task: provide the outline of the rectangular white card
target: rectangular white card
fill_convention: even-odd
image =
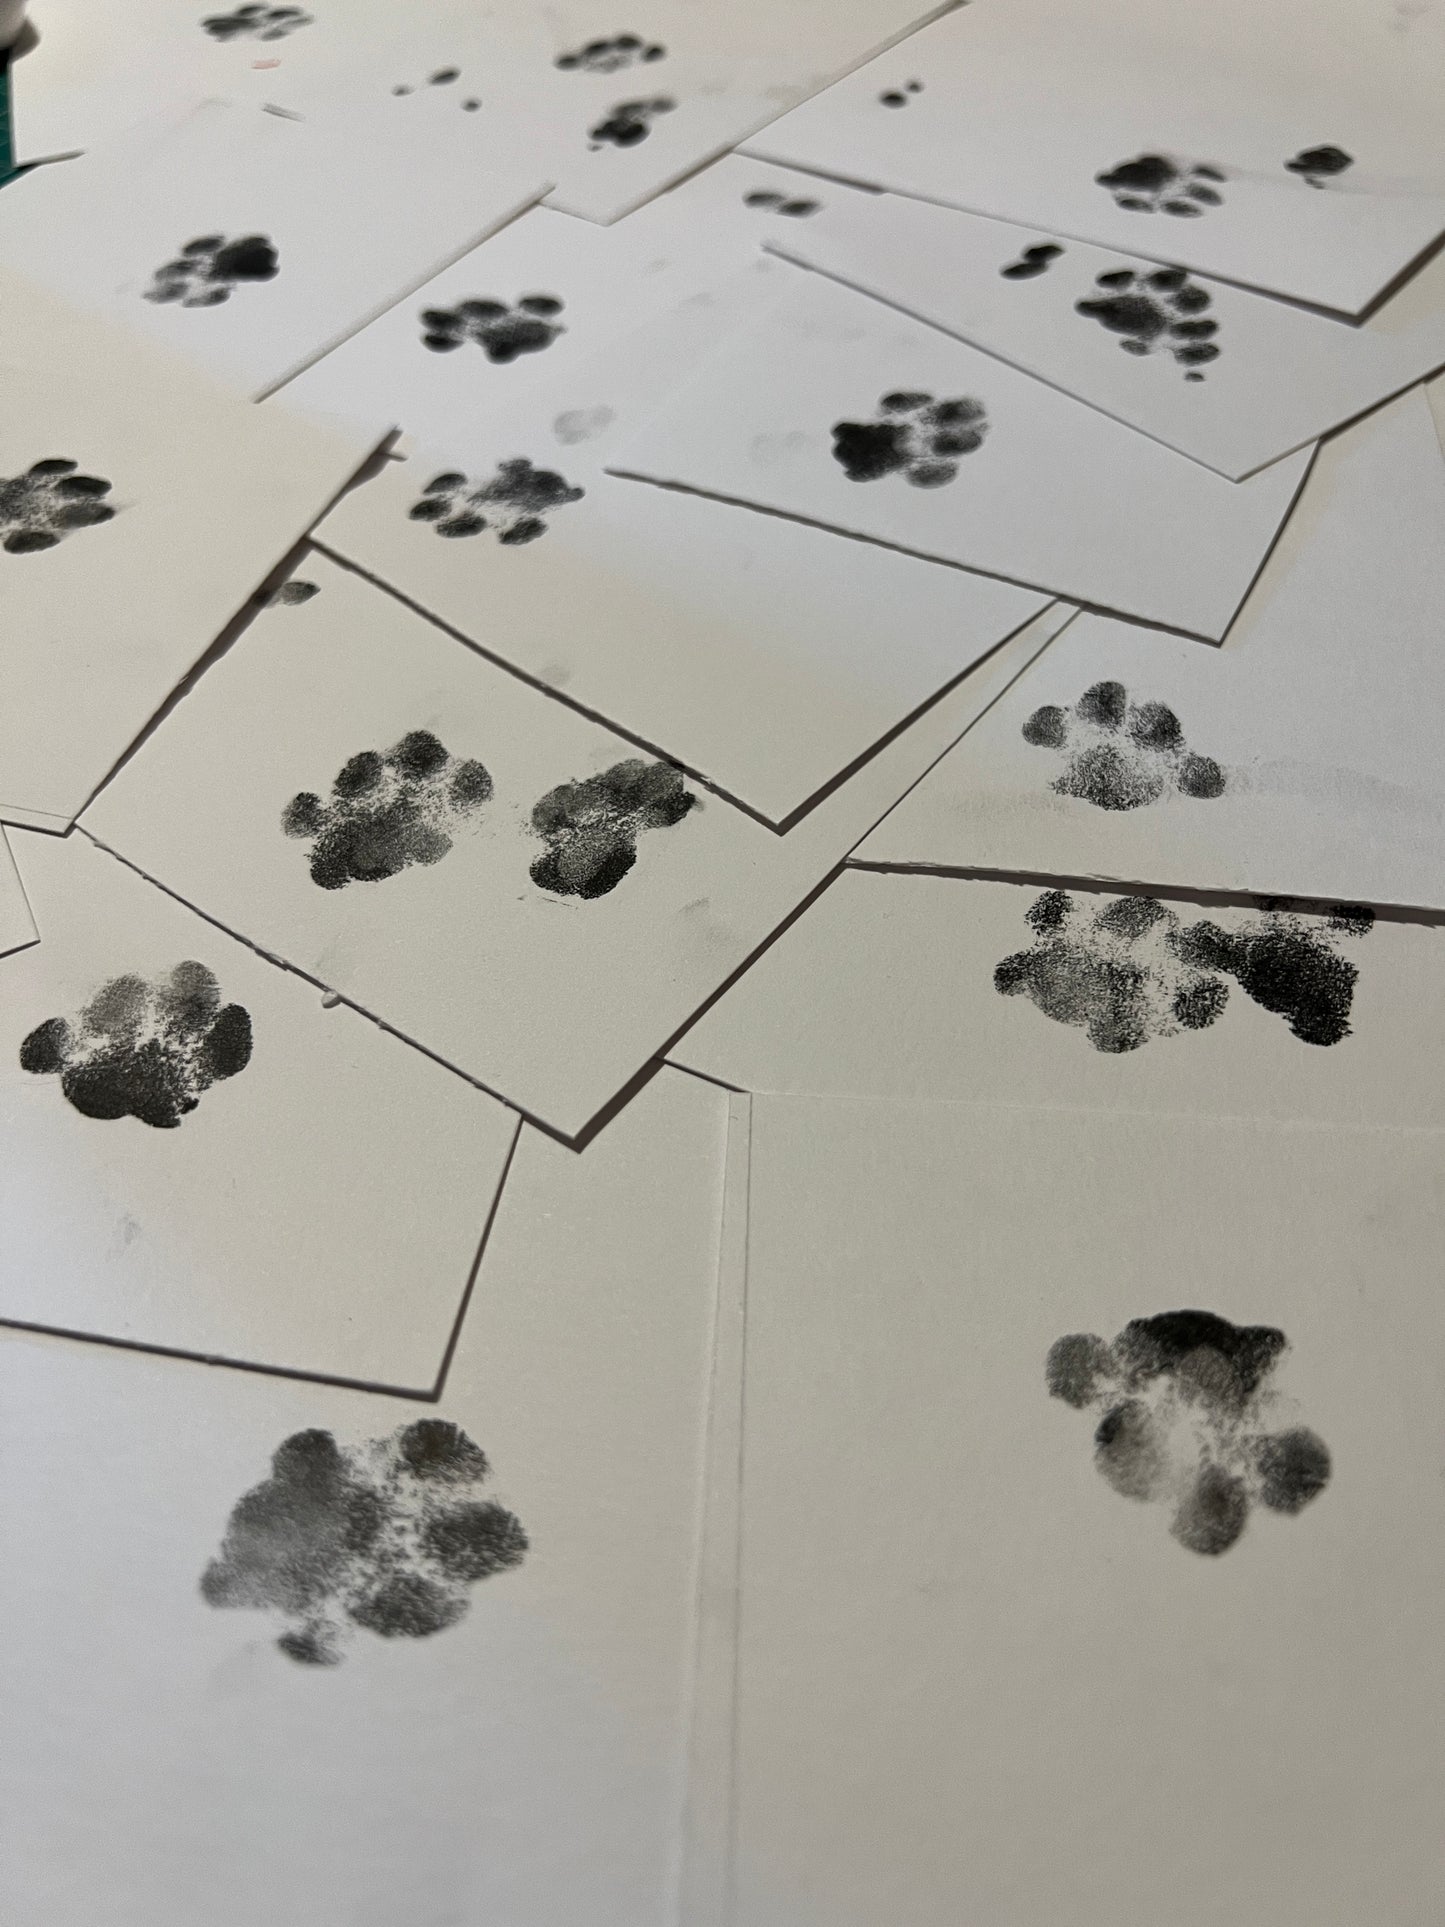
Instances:
[[[1445,1693],[1432,1604],[1445,1580],[1438,1445],[1445,1333],[1437,1260],[1445,1213],[1440,1134],[997,1108],[755,1098],[752,1109],[734,1870],[737,1927],[1107,1924],[1156,1920],[1197,1927],[1256,1917],[1348,1927],[1376,1912],[1422,1927],[1439,1911],[1438,1799]]]
[[[0,1320],[259,1366],[426,1392],[436,1383],[516,1135],[516,1114],[348,1009],[324,1010],[314,988],[262,958],[78,834],[63,839],[20,831],[13,841],[42,942],[0,962]]]
[[[757,322],[736,332],[608,463],[612,472],[690,489],[818,524],[1211,639],[1223,634],[1260,567],[1309,466],[1308,452],[1287,457],[1250,481],[1235,484],[960,341],[820,276],[803,274],[793,292]]]
[[[1298,507],[1223,649],[1214,652],[1104,618],[1081,617],[1028,679],[858,852],[870,861],[1239,892],[1250,891],[1445,910],[1445,785],[1440,776],[1445,677],[1437,631],[1445,594],[1445,470],[1424,395],[1411,391],[1325,445]]]
[[[0,828],[0,957],[36,941],[38,934],[5,831]]]

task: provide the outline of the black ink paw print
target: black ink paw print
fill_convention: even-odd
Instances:
[[[743,196],[745,205],[774,212],[780,215],[795,217],[805,217],[817,212],[821,204],[817,201],[806,198],[793,198],[780,193],[767,190],[755,190]]]
[[[1075,303],[1075,311],[1121,337],[1119,346],[1132,355],[1143,356],[1164,348],[1188,371],[1185,378],[1194,382],[1204,379],[1200,366],[1218,358],[1221,349],[1211,338],[1218,333],[1218,323],[1204,313],[1212,305],[1210,293],[1178,268],[1161,268],[1153,271],[1115,270],[1098,274],[1095,285],[1102,292]]]
[[[1238,1326],[1208,1311],[1182,1310],[1131,1321],[1111,1344],[1089,1332],[1057,1339],[1046,1358],[1046,1381],[1050,1394],[1078,1410],[1102,1409],[1094,1436],[1096,1469],[1117,1493],[1141,1502],[1165,1502],[1171,1509],[1171,1533],[1185,1548],[1203,1555],[1218,1556],[1238,1542],[1255,1502],[1285,1516],[1296,1516],[1327,1487],[1331,1471],[1330,1451],[1308,1428],[1265,1429],[1281,1402],[1269,1381],[1288,1343],[1283,1332],[1268,1326]]]
[[[422,1419],[353,1448],[342,1447],[328,1430],[307,1430],[290,1435],[273,1454],[270,1477],[240,1497],[231,1512],[219,1555],[209,1564],[199,1584],[203,1598],[214,1607],[272,1611],[287,1622],[275,1644],[302,1665],[333,1665],[355,1626],[387,1638],[424,1638],[457,1624],[469,1610],[471,1586],[521,1565],[530,1546],[522,1525],[510,1509],[477,1495],[491,1473],[486,1456],[464,1432],[444,1419]]]
[[[526,457],[501,461],[495,475],[486,483],[474,483],[462,472],[450,471],[435,476],[409,511],[411,519],[430,522],[439,535],[454,537],[475,535],[491,527],[501,545],[513,546],[528,543],[546,533],[548,512],[581,499],[585,491],[579,486],[571,486],[555,471],[535,468]]]
[[[1358,938],[1373,930],[1374,912],[1364,906],[1339,905],[1323,919],[1304,917],[1281,905],[1274,905],[1233,933],[1206,918],[1180,931],[1172,940],[1172,948],[1186,968],[1213,971],[1232,977],[1258,1006],[1284,1018],[1292,1035],[1302,1042],[1331,1047],[1352,1033],[1349,1020],[1358,972],[1356,965],[1338,952],[1329,933]]]
[[[884,419],[870,423],[840,422],[833,426],[833,455],[851,481],[872,481],[900,471],[913,486],[931,488],[951,482],[958,473],[958,459],[979,449],[989,429],[983,404],[969,397],[937,401],[928,393],[901,390],[883,396],[878,405]]]
[[[334,780],[329,804],[310,791],[297,794],[282,814],[282,828],[288,836],[313,839],[308,868],[313,882],[324,889],[340,889],[355,881],[382,881],[411,866],[436,864],[453,848],[452,832],[486,803],[492,794],[492,777],[480,761],[454,759],[432,733],[416,729],[384,754],[369,750],[351,757]]]
[[[470,341],[482,347],[491,362],[505,364],[514,361],[519,355],[546,350],[565,329],[557,319],[565,304],[559,299],[544,295],[525,295],[514,306],[490,299],[465,299],[453,309],[427,309],[421,313],[424,346],[438,352],[451,351]]]
[[[1212,165],[1179,163],[1157,154],[1145,154],[1094,176],[1096,182],[1110,190],[1117,206],[1131,211],[1162,212],[1177,216],[1194,217],[1222,204],[1222,196],[1214,183],[1222,183],[1226,177],[1220,169]]]
[[[596,39],[571,52],[557,56],[554,65],[564,71],[610,74],[635,65],[654,62],[665,57],[667,49],[662,44],[646,41],[637,35],[626,33],[607,38]]]
[[[1301,176],[1309,186],[1320,188],[1353,165],[1353,157],[1337,146],[1327,144],[1302,150],[1284,164],[1286,170]]]
[[[1226,790],[1226,776],[1216,760],[1187,751],[1179,720],[1171,708],[1161,702],[1129,703],[1124,684],[1105,680],[1088,688],[1070,711],[1055,705],[1040,706],[1023,724],[1021,734],[1030,745],[1069,751],[1067,766],[1050,786],[1054,791],[1111,811],[1125,811],[1156,802],[1170,789],[1195,799],[1216,799]]]
[[[637,838],[643,831],[676,826],[699,802],[686,788],[680,771],[667,765],[629,758],[590,778],[561,784],[548,793],[532,808],[531,825],[548,847],[531,865],[532,882],[552,893],[591,899],[607,894],[617,886],[635,864]]]
[[[279,272],[279,258],[273,245],[264,235],[247,235],[228,242],[223,235],[200,236],[184,245],[179,255],[158,269],[144,298],[155,303],[179,302],[186,307],[212,307],[226,301],[240,282],[273,280]]]
[[[658,116],[674,111],[677,103],[669,97],[659,96],[651,98],[628,101],[614,105],[604,119],[589,130],[588,144],[594,148],[609,144],[618,147],[631,147],[646,139],[651,131],[653,122]]]
[[[236,39],[251,38],[268,42],[280,40],[298,29],[313,22],[313,16],[294,6],[267,6],[259,4],[246,4],[237,7],[233,12],[205,17],[201,23],[204,31],[214,39],[224,42]]]
[[[1064,252],[1062,245],[1051,243],[1041,243],[1025,247],[1017,260],[1002,267],[999,272],[1004,279],[1019,280],[1034,278],[1045,273]]]
[[[250,1014],[239,1003],[222,1006],[218,981],[208,968],[188,960],[152,984],[133,974],[112,979],[99,990],[77,1019],[51,1018],[25,1037],[18,1056],[22,1070],[38,1075],[59,1074],[63,1096],[86,1117],[111,1122],[131,1115],[150,1127],[175,1129],[213,1083],[234,1076],[247,1066],[253,1049]]]
[[[891,108],[900,108],[911,103],[912,98],[923,91],[923,83],[914,79],[906,82],[902,88],[885,90],[878,95],[879,102]]]
[[[95,526],[114,518],[116,507],[102,499],[111,489],[110,481],[77,472],[77,464],[69,459],[53,458],[37,462],[19,478],[0,478],[0,531],[4,531],[3,549],[10,554],[23,554],[52,548],[74,530]]]
[[[451,86],[461,77],[461,69],[454,66],[447,66],[433,71],[420,85],[424,87]],[[404,82],[393,86],[391,90],[393,97],[403,97],[414,95],[418,90],[417,84]],[[464,111],[473,112],[478,110],[482,104],[480,99],[474,96],[466,96],[459,99],[459,104]]]

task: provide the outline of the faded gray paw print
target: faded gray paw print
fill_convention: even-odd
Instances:
[[[51,549],[72,531],[101,524],[114,518],[117,508],[103,499],[111,491],[110,481],[78,472],[76,462],[63,458],[50,458],[34,463],[20,478],[0,478],[0,529],[3,533],[3,549],[10,554],[22,554]]]
[[[944,486],[956,477],[960,458],[980,448],[989,429],[983,404],[972,397],[938,400],[922,391],[892,391],[879,400],[880,419],[869,423],[842,421],[832,426],[833,455],[851,481],[871,481],[900,472],[911,485],[924,488]]]
[[[1112,680],[1091,685],[1069,711],[1052,704],[1035,709],[1022,726],[1023,739],[1033,746],[1069,751],[1064,771],[1050,786],[1055,792],[1113,811],[1127,811],[1155,802],[1172,790],[1193,799],[1217,799],[1226,789],[1225,773],[1216,760],[1188,751],[1177,714],[1163,702],[1129,703],[1124,685]]]

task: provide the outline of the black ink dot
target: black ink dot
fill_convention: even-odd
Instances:
[[[21,477],[0,478],[0,530],[3,534],[3,549],[10,554],[37,553],[54,547],[71,531],[100,525],[114,518],[116,507],[102,499],[112,489],[109,480],[76,472],[78,464],[67,458],[47,458],[32,465]]]
[[[1326,144],[1302,150],[1284,164],[1286,169],[1301,176],[1310,186],[1323,187],[1327,180],[1337,177],[1353,165],[1353,157],[1336,145]]]
[[[681,772],[668,765],[629,758],[590,778],[558,785],[534,806],[531,818],[533,830],[546,841],[546,851],[531,863],[532,882],[551,893],[593,900],[612,891],[636,864],[638,837],[643,831],[676,826],[699,802],[686,788]]]
[[[923,83],[915,79],[907,81],[901,89],[890,89],[879,94],[878,98],[881,103],[892,108],[898,108],[909,104],[911,97],[923,91]]]
[[[1063,247],[1053,243],[1041,243],[1024,248],[1018,260],[1004,266],[1000,270],[1001,277],[1013,280],[1022,280],[1036,277],[1046,272],[1055,260],[1064,253]]]

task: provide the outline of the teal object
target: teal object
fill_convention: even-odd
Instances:
[[[10,57],[8,53],[0,53],[0,185],[15,173],[11,112]]]

